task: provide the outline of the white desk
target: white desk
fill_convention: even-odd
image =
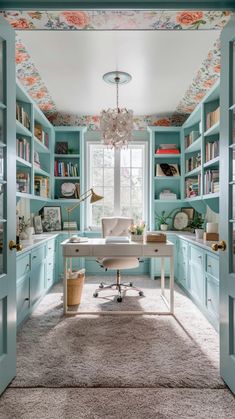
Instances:
[[[68,239],[61,243],[63,249],[64,265],[64,297],[63,301],[64,307],[64,314],[94,314],[94,312],[83,312],[75,311],[77,312],[68,311],[67,302],[67,283],[68,261],[75,257],[95,257],[99,258],[106,257],[119,257],[124,258],[124,257],[153,258],[161,258],[161,296],[168,307],[169,311],[165,312],[155,312],[138,311],[134,312],[128,311],[111,311],[106,312],[102,311],[102,314],[174,314],[174,244],[168,241],[165,243],[150,243],[142,242],[118,243],[106,244],[104,238],[94,238],[82,243],[69,243],[69,239]],[[170,258],[170,302],[168,302],[165,296],[165,271],[164,267],[165,263],[165,258]]]

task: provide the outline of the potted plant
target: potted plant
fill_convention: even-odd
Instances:
[[[168,227],[168,225],[167,221],[173,218],[172,214],[177,210],[173,209],[172,211],[168,213],[164,210],[160,213],[161,214],[155,213],[155,218],[162,232],[163,231],[167,231]]]
[[[196,238],[197,239],[201,239],[203,238],[204,226],[204,220],[202,217],[202,215],[197,212],[196,213],[194,219],[192,220],[190,224],[190,228],[195,232]]]
[[[143,237],[145,228],[145,222],[142,221],[138,224],[132,224],[128,229],[131,234],[131,240],[134,241],[143,241]]]

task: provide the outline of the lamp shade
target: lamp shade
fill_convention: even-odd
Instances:
[[[103,196],[101,196],[97,194],[92,190],[94,189],[91,189],[91,193],[90,202],[92,204],[98,201],[103,199]]]

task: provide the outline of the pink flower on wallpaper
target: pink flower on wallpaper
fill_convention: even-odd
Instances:
[[[37,83],[38,79],[38,77],[31,76],[27,76],[27,77],[22,78],[22,82],[27,85],[30,86],[35,85],[33,84]]]
[[[207,88],[211,88],[214,84],[216,80],[217,79],[208,79],[210,80],[206,80],[203,84],[203,86]]]
[[[203,18],[203,12],[199,11],[195,12],[186,11],[179,13],[176,17],[176,21],[180,24],[187,26],[191,25],[197,22]]]
[[[99,123],[100,121],[100,117],[96,115],[92,116],[92,121],[95,123]]]
[[[36,91],[38,92],[33,92],[29,93],[31,94],[31,98],[32,97],[35,99],[41,99],[45,97],[46,93],[47,92],[41,91]]]
[[[28,29],[30,28],[30,24],[29,23],[26,19],[22,18],[17,20],[11,21],[11,25],[16,29]]]
[[[39,104],[39,105],[41,109],[41,110],[45,111],[49,111],[49,110],[53,109],[54,105],[53,107],[53,104],[49,103],[42,103],[44,104]]]
[[[16,52],[16,56],[15,58],[16,64],[19,64],[25,61],[29,58],[28,54],[24,53],[22,53]]]
[[[153,125],[158,126],[170,126],[171,124],[170,119],[168,118],[162,118],[158,120],[153,122]]]
[[[203,100],[201,99],[205,96],[206,92],[202,91],[204,92],[200,92],[196,95],[194,97],[195,100],[198,101]]]
[[[83,28],[88,25],[89,21],[89,18],[87,14],[81,11],[65,11],[67,12],[63,12],[62,15],[66,21],[69,25],[75,26],[79,28]]]
[[[214,70],[216,73],[220,73],[221,67],[221,66],[222,65],[218,64],[214,66]]]

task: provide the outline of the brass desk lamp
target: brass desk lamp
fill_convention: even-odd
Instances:
[[[70,215],[74,209],[75,209],[80,206],[81,203],[90,197],[90,203],[92,204],[104,198],[102,197],[104,196],[97,195],[91,187],[90,189],[85,192],[82,194],[80,196],[77,203],[72,207],[67,208],[68,224],[69,235],[71,232],[69,228],[70,220]]]

